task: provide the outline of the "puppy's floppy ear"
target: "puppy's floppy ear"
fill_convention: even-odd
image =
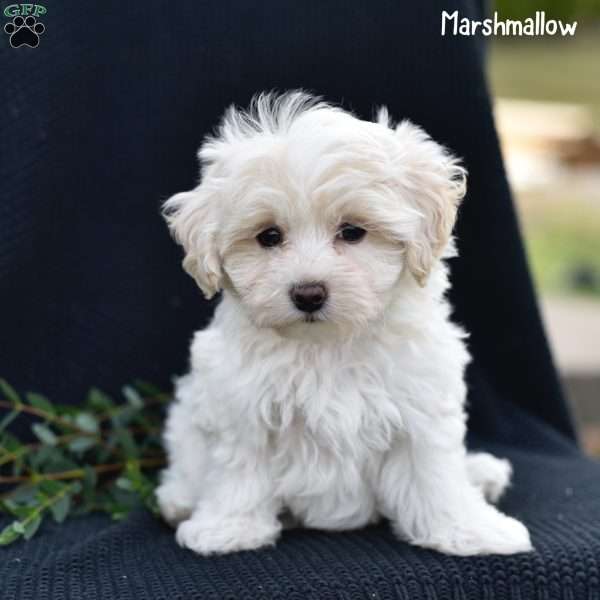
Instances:
[[[182,245],[185,255],[183,262],[183,267],[195,280],[208,300],[212,297],[221,289],[222,273],[221,262],[217,247],[216,235],[218,230],[218,224],[215,194],[206,183],[201,183],[196,189],[186,192],[178,193],[165,202],[163,209],[163,214],[176,241]]]
[[[407,266],[419,285],[424,286],[435,261],[441,256],[448,245],[456,218],[458,206],[466,191],[466,170],[460,165],[459,160],[434,141],[420,128],[405,120],[395,128],[395,136],[399,146],[396,165],[401,179],[400,185],[419,216],[415,238],[407,241],[406,256]]]

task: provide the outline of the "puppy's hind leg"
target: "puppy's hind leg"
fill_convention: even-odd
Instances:
[[[395,530],[400,537],[423,547],[436,549],[451,555],[509,554],[530,551],[532,547],[528,531],[524,525],[515,519],[501,513],[493,506],[487,503],[479,489],[470,480],[466,463],[466,455],[460,446],[454,449],[434,444],[423,435],[415,440],[400,442],[390,451],[382,466],[378,488],[381,511],[384,516],[390,519]]]
[[[507,488],[510,484],[512,473],[512,468],[508,460],[497,458],[490,454],[485,452],[476,452],[467,454],[466,463],[468,478],[473,485],[481,490],[488,501],[495,503],[500,499]]]

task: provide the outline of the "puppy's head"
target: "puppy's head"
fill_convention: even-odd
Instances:
[[[302,93],[296,92],[279,96],[259,95],[246,113],[231,107],[226,113],[216,135],[205,140],[199,152],[202,168],[201,183],[193,191],[177,194],[165,203],[165,213],[170,229],[185,251],[184,266],[208,298],[224,287],[238,302],[257,326],[286,331],[303,331],[329,324],[346,330],[358,328],[380,317],[394,294],[401,294],[403,285],[426,286],[428,274],[449,243],[458,205],[465,191],[465,172],[454,157],[407,120],[393,127],[382,109],[376,123],[364,121]]]

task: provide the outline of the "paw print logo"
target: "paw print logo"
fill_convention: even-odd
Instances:
[[[4,30],[9,36],[10,45],[15,48],[25,45],[34,48],[38,46],[39,42],[39,36],[45,32],[45,26],[33,16],[30,15],[25,18],[21,16],[15,16],[10,23],[5,23]]]

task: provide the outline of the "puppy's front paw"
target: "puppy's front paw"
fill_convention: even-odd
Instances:
[[[448,554],[463,556],[493,554],[501,554],[506,555],[532,551],[533,549],[527,528],[520,522],[499,512],[492,509],[493,512],[473,518],[467,518],[436,531],[432,531],[430,537],[418,541],[419,545],[435,549]]]
[[[281,529],[281,525],[278,520],[258,519],[243,516],[239,517],[215,518],[210,521],[193,517],[183,522],[177,527],[176,540],[179,545],[202,555],[222,554],[244,550],[251,550],[275,543]]]
[[[184,520],[190,517],[194,507],[194,500],[183,486],[177,485],[171,482],[162,484],[155,490],[156,497],[161,514],[167,523],[174,527]]]

